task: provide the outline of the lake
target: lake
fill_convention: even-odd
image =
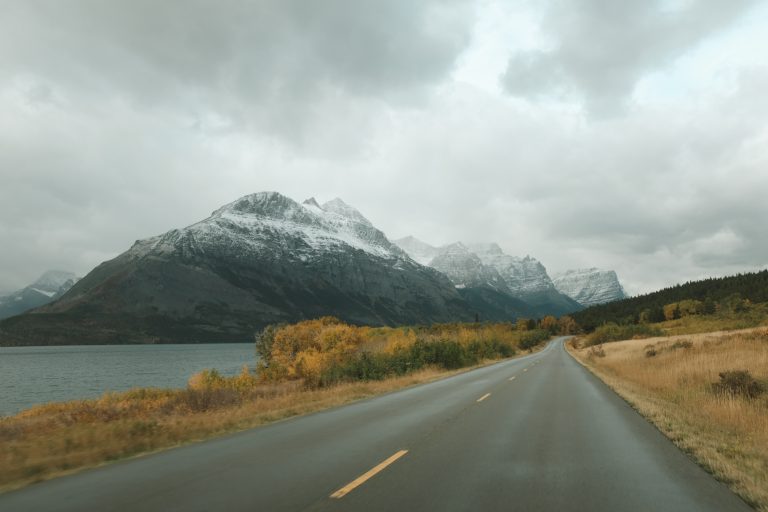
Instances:
[[[190,375],[207,368],[214,368],[224,375],[236,375],[246,363],[252,369],[256,362],[253,343],[235,344],[66,346],[0,347],[0,415],[9,415],[34,405],[48,402],[97,397],[108,391],[121,391],[136,387],[184,388]]]

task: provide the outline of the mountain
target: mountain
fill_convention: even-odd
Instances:
[[[332,315],[353,323],[374,325],[423,323],[468,320],[474,316],[449,279],[437,271],[417,264],[356,210],[339,199],[320,205],[313,198],[301,204],[274,191],[248,195],[216,210],[208,218],[190,226],[136,242],[128,251],[98,266],[57,301],[20,316],[0,322],[0,344],[137,343],[251,341],[254,331],[268,324]]]
[[[430,261],[429,265],[444,274],[452,281],[462,297],[468,304],[471,310],[477,313],[479,318],[485,320],[503,321],[515,319],[521,317],[531,317],[538,316],[537,311],[526,302],[514,297],[504,279],[494,267],[484,264],[477,255],[469,250],[464,244],[459,242],[439,248],[439,254]]]
[[[435,247],[412,236],[406,236],[393,242],[407,253],[414,260],[423,265],[428,266],[432,260],[442,252],[441,248]]]
[[[483,263],[496,268],[510,288],[512,296],[521,299],[532,306],[540,315],[552,315],[559,316],[580,310],[584,307],[575,300],[557,291],[544,266],[537,259],[527,256],[522,258],[505,254],[497,244],[491,243],[472,246]]]
[[[454,283],[457,288],[469,288],[486,287],[500,292],[509,294],[510,290],[502,277],[496,269],[483,263],[478,256],[461,243],[457,242],[441,248],[440,253],[430,261],[429,266],[443,273]]]
[[[477,309],[482,309],[483,303],[489,310],[498,310],[498,302],[503,295],[516,301],[513,308],[506,299],[507,306],[502,310],[517,312],[512,317],[525,316],[540,316],[551,314],[558,316],[582,309],[581,305],[569,297],[557,291],[544,266],[537,260],[529,256],[521,258],[505,254],[498,244],[493,243],[479,244],[468,244],[456,243],[440,247],[434,247],[413,237],[407,237],[397,241],[401,248],[410,254],[416,261],[426,261],[427,257],[434,254],[428,265],[446,274],[460,290],[461,295]]]
[[[529,256],[521,258],[505,254],[501,248],[494,243],[470,245],[471,249],[478,255],[482,262],[498,270],[507,283],[512,293],[518,295],[534,294],[551,290],[554,286],[544,266],[537,260]]]
[[[585,306],[591,306],[624,299],[628,297],[620,283],[615,271],[605,271],[595,268],[570,270],[556,275],[553,279],[556,289]]]
[[[59,298],[75,284],[79,278],[74,273],[54,270],[49,270],[33,283],[19,290],[0,298],[0,319],[6,318],[23,313],[31,309],[45,305]]]

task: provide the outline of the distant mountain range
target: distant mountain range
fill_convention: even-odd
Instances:
[[[0,322],[0,344],[143,343],[248,341],[256,330],[268,324],[332,315],[357,324],[387,325],[466,321],[479,317],[483,320],[512,320],[516,318],[566,313],[583,308],[580,303],[557,289],[541,263],[531,257],[519,258],[505,254],[497,244],[470,246],[458,243],[436,248],[410,237],[393,243],[357,210],[338,199],[320,205],[313,199],[299,203],[274,191],[248,195],[216,210],[208,218],[190,226],[136,242],[128,251],[98,266],[54,302]],[[611,294],[583,292],[591,287],[589,278],[580,282],[579,294],[609,300]]]
[[[31,309],[42,306],[56,300],[72,287],[79,279],[74,273],[62,271],[49,270],[31,284],[21,289],[0,298],[0,319],[6,318],[23,313]]]
[[[507,255],[497,243],[467,244],[456,242],[439,248],[409,236],[394,241],[415,260],[436,269],[448,276],[463,296],[479,310],[495,307],[490,304],[483,304],[484,298],[493,301],[498,310],[498,300],[506,300],[505,314],[515,316],[526,316],[561,315],[579,310],[586,306],[624,299],[626,295],[614,271],[591,269],[566,271],[553,280],[539,261],[529,256],[519,257]],[[504,297],[515,299],[514,304]]]

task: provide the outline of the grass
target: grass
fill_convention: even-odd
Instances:
[[[675,335],[692,334],[722,331],[738,330],[768,325],[768,304],[762,303],[751,305],[743,311],[735,312],[726,311],[708,315],[692,315],[659,323],[654,325],[662,329],[669,335]]]
[[[436,367],[426,367],[403,376],[357,382],[344,382],[321,388],[307,387],[303,381],[261,382],[244,373],[237,377],[223,379],[215,374],[203,372],[192,377],[187,389],[136,389],[120,393],[108,393],[98,399],[46,404],[26,410],[14,416],[0,418],[0,493],[36,482],[113,461],[173,447],[337,406],[453,375],[467,370],[447,370]],[[471,368],[495,362],[485,361]]]
[[[649,337],[663,335],[664,331],[654,325],[642,324],[638,324],[618,325],[614,323],[609,323],[599,327],[592,333],[585,338],[586,345],[595,345],[628,339],[648,338]]]
[[[731,333],[719,332],[622,341],[594,347],[569,348],[577,358],[651,421],[679,447],[758,510],[768,512],[768,392],[752,395],[736,392],[738,386],[728,386],[728,378],[753,379],[752,389],[765,388],[768,383],[768,328],[754,328]]]

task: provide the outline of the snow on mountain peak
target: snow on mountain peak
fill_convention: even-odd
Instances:
[[[360,223],[372,226],[371,222],[366,218],[357,210],[347,204],[339,198],[336,198],[323,204],[322,209],[328,212],[332,212]]]
[[[142,257],[151,252],[166,253],[181,250],[202,250],[219,246],[246,254],[257,252],[272,251],[305,260],[313,258],[321,253],[349,249],[358,249],[383,258],[404,258],[404,253],[390,242],[383,233],[375,228],[355,209],[338,199],[321,206],[312,198],[301,204],[277,192],[259,192],[242,197],[216,210],[209,218],[180,230],[172,230],[160,236],[138,241],[132,249],[133,256]]]
[[[558,291],[567,295],[583,305],[588,306],[624,299],[627,295],[619,281],[615,271],[604,271],[594,267],[585,269],[572,269],[555,275],[553,279],[554,284]]]
[[[441,255],[462,255],[473,256],[479,260],[462,242],[456,242],[445,246],[441,247]]]
[[[407,253],[413,260],[424,266],[429,266],[429,264],[441,251],[441,250],[412,236],[407,236],[405,237],[394,241],[394,243]]]
[[[69,282],[74,282],[78,280],[78,278],[74,273],[55,270],[50,270],[45,273],[33,283],[29,286],[39,292],[51,295],[59,291],[60,288]]]
[[[511,293],[516,295],[552,291],[554,287],[551,280],[544,267],[538,260],[529,256],[521,258],[505,254],[499,245],[495,243],[465,244],[458,242],[440,247],[434,247],[413,237],[407,237],[394,241],[416,261],[424,265],[428,265],[449,275],[455,284],[466,284],[465,281],[481,282],[480,275],[488,282],[497,283],[494,277],[498,276]]]
[[[311,222],[311,220],[307,215],[306,210],[293,200],[277,192],[260,192],[244,196],[220,208],[214,212],[214,216],[221,216],[225,214],[231,214],[291,220],[298,222]]]
[[[429,265],[448,276],[451,281],[458,287],[489,287],[500,291],[509,292],[506,284],[496,269],[488,265],[484,265],[478,255],[472,252],[460,241],[443,247],[438,255],[433,258]]]
[[[503,251],[500,246],[496,243],[490,242],[492,243],[484,243],[468,244],[467,247],[472,251],[479,255],[481,254],[498,255],[503,254]]]

